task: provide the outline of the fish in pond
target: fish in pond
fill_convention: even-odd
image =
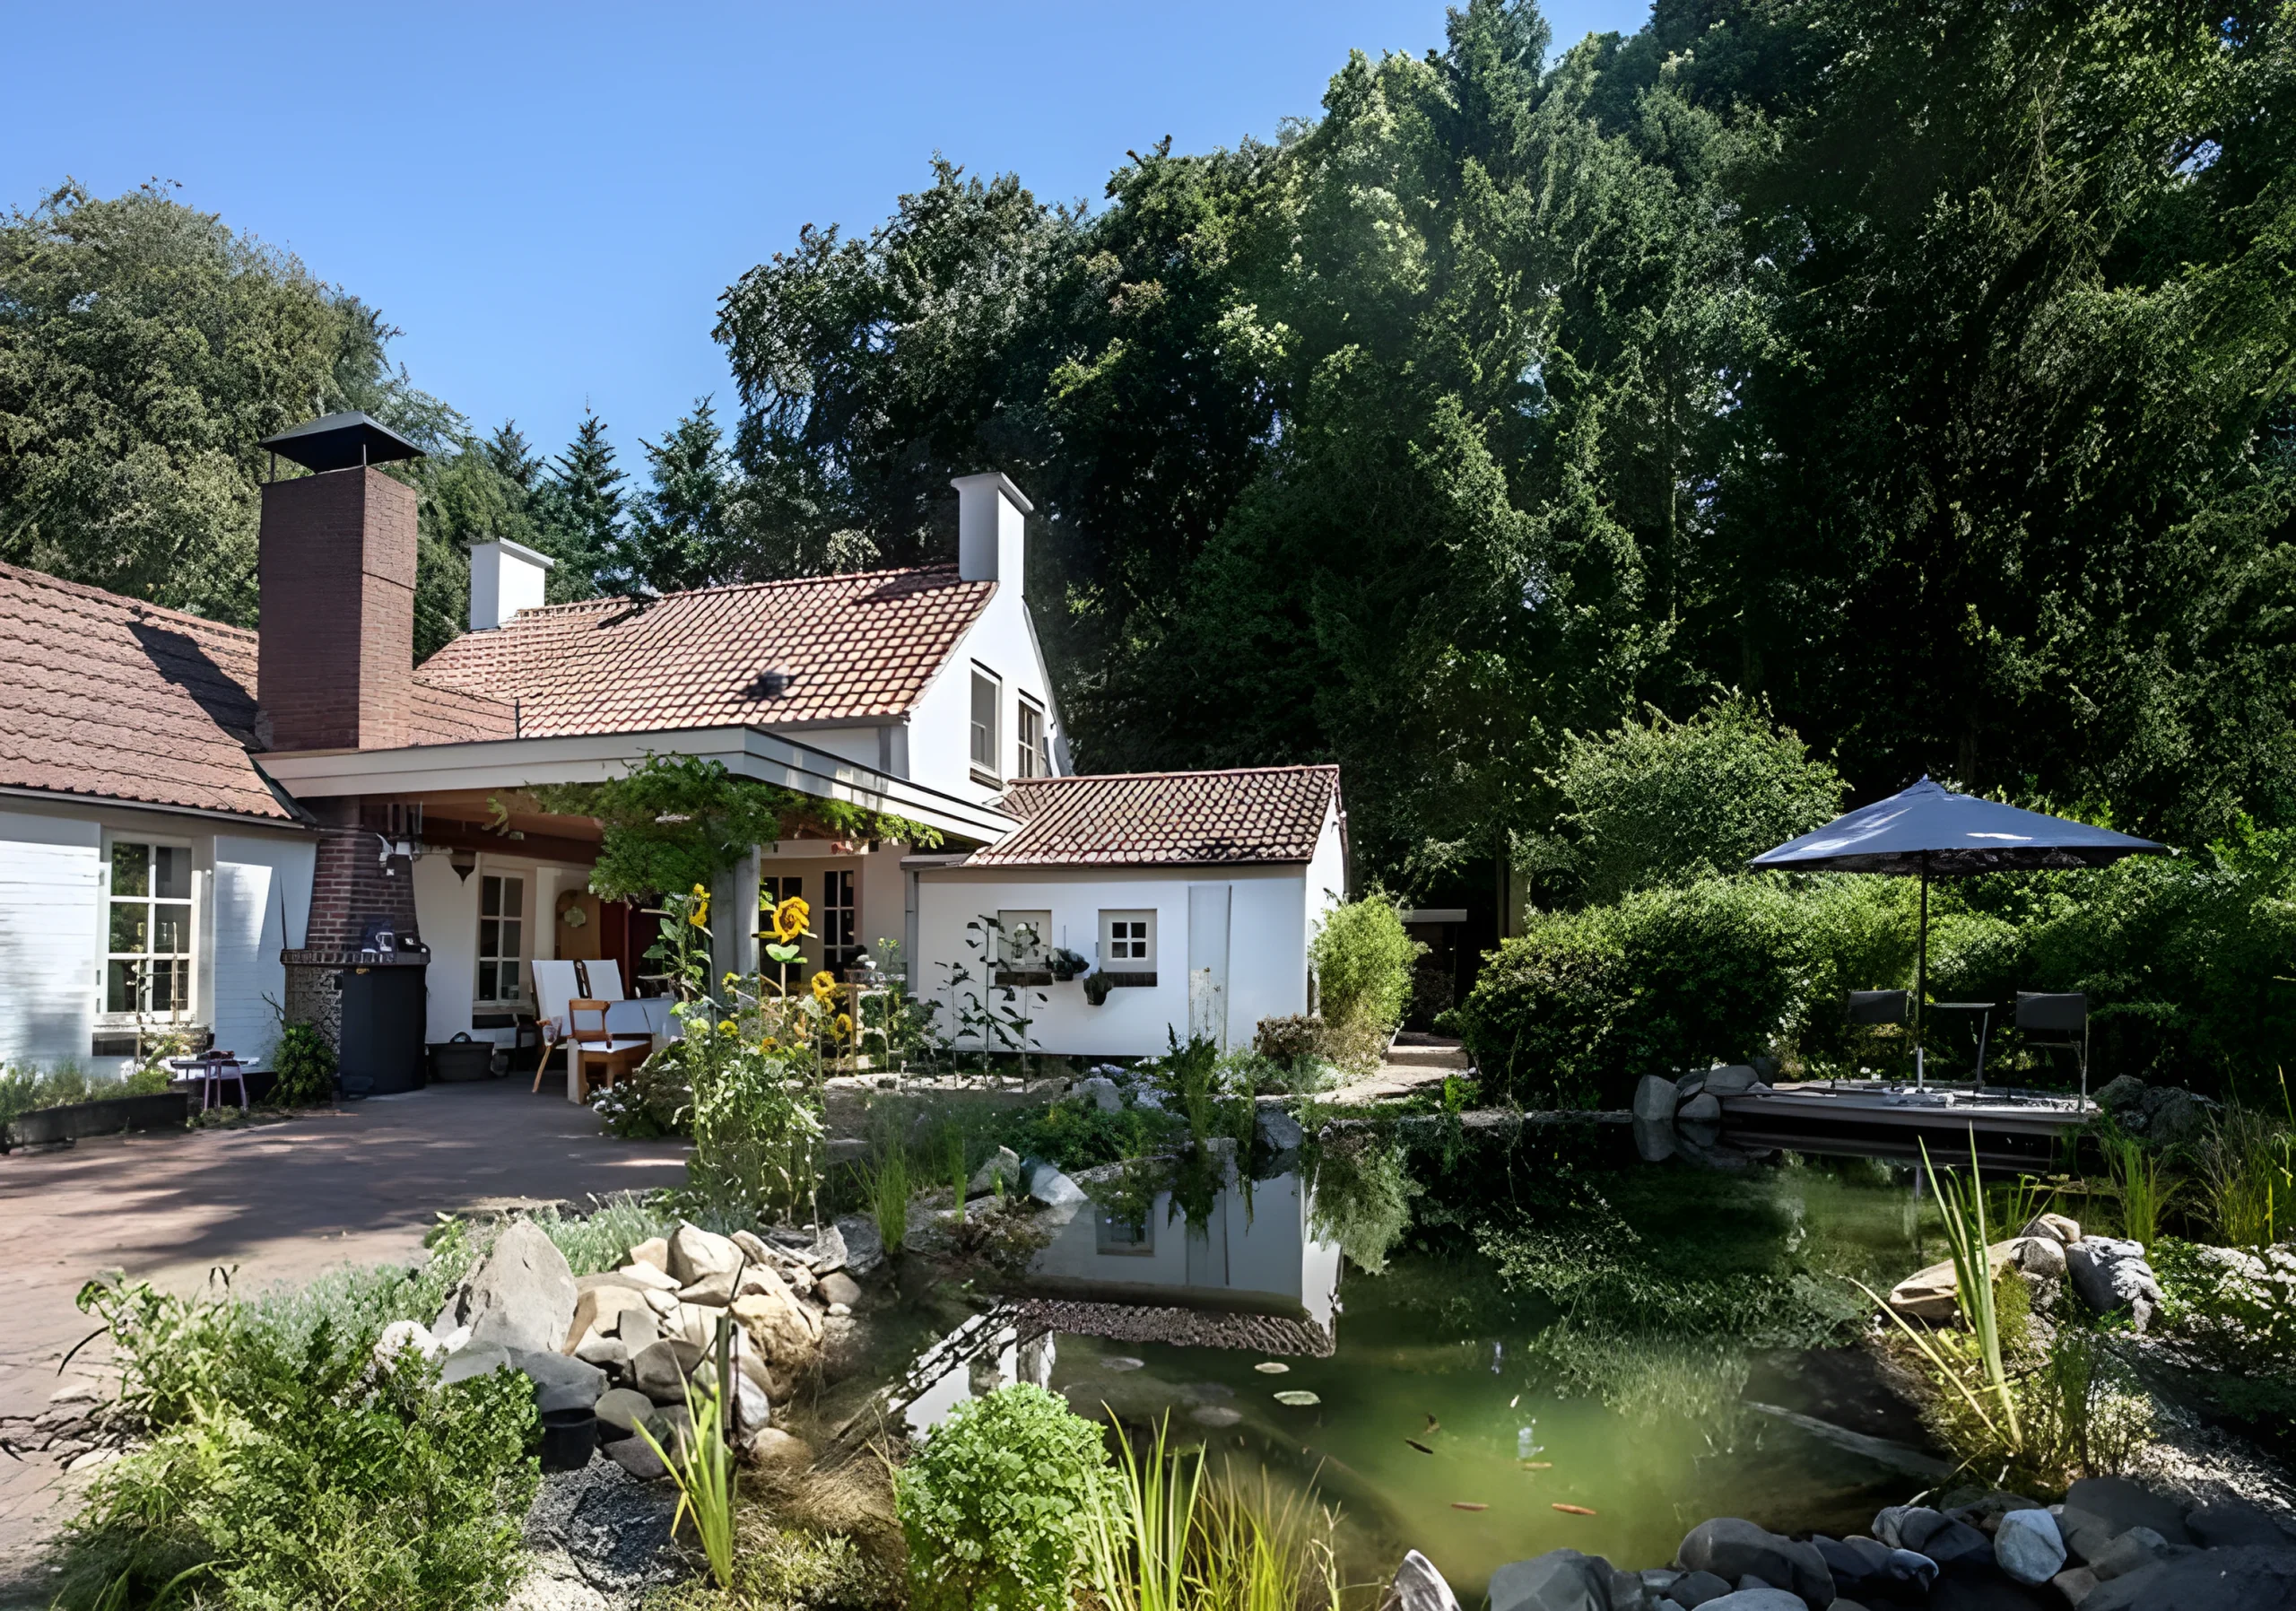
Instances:
[[[1524,1460],[1519,1463],[1522,1468],[1527,1470],[1544,1470],[1552,1468],[1552,1462],[1539,1460]]]
[[[1600,1512],[1589,1508],[1570,1503],[1556,1502],[1551,1505],[1552,1510],[1567,1514],[1591,1517],[1597,1516]]]
[[[1434,1415],[1422,1412],[1426,1424],[1424,1431],[1431,1432],[1439,1430],[1439,1423]]]
[[[1403,1440],[1411,1447],[1423,1454],[1431,1455],[1434,1452],[1431,1448],[1415,1439],[1406,1438]]]
[[[1470,1502],[1451,1502],[1451,1508],[1467,1511],[1479,1512],[1488,1511],[1488,1503]]]
[[[1274,1397],[1280,1403],[1292,1406],[1304,1406],[1318,1405],[1321,1401],[1319,1396],[1312,1391],[1300,1390],[1276,1392]]]
[[[1143,1369],[1144,1362],[1139,1359],[1126,1356],[1116,1356],[1101,1360],[1102,1368],[1109,1371],[1121,1372]]]
[[[1190,1412],[1190,1419],[1199,1424],[1213,1427],[1226,1427],[1237,1424],[1241,1418],[1240,1413],[1231,1408],[1217,1405],[1200,1406]]]
[[[1290,1368],[1287,1363],[1271,1361],[1260,1363],[1254,1367],[1257,1372],[1266,1374],[1278,1374],[1288,1373]]]

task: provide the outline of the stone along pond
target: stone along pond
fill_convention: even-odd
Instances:
[[[1464,1598],[1479,1594],[1493,1567],[1563,1546],[1634,1565],[1668,1562],[1687,1529],[1714,1514],[1744,1516],[1777,1531],[1861,1532],[1875,1513],[1946,1474],[1914,1415],[1851,1340],[1869,1307],[1852,1280],[1882,1290],[1943,1247],[1909,1166],[1803,1154],[1644,1163],[1621,1126],[1529,1124],[1474,1133],[1438,1120],[1335,1134],[1250,1173],[1217,1156],[1178,1167],[1098,1171],[1039,1241],[966,1287],[977,1312],[952,1329],[947,1288],[920,1290],[878,1327],[882,1410],[922,1432],[963,1397],[1024,1379],[1062,1393],[1080,1414],[1117,1416],[1136,1439],[1161,1422],[1255,1481],[1258,1472],[1337,1508],[1359,1581],[1384,1574],[1408,1547],[1434,1558]]]

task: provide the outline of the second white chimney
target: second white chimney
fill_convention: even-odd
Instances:
[[[954,478],[951,483],[959,493],[960,575],[961,579],[997,581],[1018,593],[1022,588],[1026,517],[1034,507],[1004,474],[993,471]]]
[[[469,627],[474,631],[491,631],[508,623],[520,610],[544,605],[547,573],[557,562],[530,548],[504,539],[475,545],[471,551]]]

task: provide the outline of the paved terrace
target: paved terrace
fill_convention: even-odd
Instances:
[[[245,1129],[83,1139],[72,1148],[0,1158],[0,1229],[10,1280],[0,1337],[0,1415],[39,1414],[59,1386],[58,1361],[93,1328],[72,1302],[84,1281],[112,1268],[186,1294],[197,1291],[215,1266],[231,1267],[239,1291],[305,1279],[338,1263],[412,1262],[437,1214],[660,1186],[683,1180],[683,1143],[630,1143],[604,1136],[595,1115],[565,1101],[561,1080],[531,1095],[523,1078],[433,1088]],[[0,1457],[0,1604],[46,1604],[28,1577],[37,1545],[68,1512],[81,1478],[58,1479],[55,1464],[37,1457],[21,1462]]]

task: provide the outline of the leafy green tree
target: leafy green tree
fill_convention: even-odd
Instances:
[[[620,544],[626,518],[624,474],[619,467],[603,421],[587,411],[573,440],[536,486],[535,506],[541,547],[561,562],[551,576],[550,602],[590,597],[599,590],[608,555]]]
[[[1564,875],[1563,888],[1591,902],[1611,902],[1635,890],[1741,871],[1749,858],[1822,824],[1839,813],[1846,785],[1829,764],[1811,758],[1798,736],[1775,727],[1759,702],[1735,695],[1717,701],[1682,723],[1656,711],[1603,734],[1566,736],[1560,765],[1549,778],[1561,799],[1561,838],[1535,849],[1526,860],[1544,862]]]
[[[726,448],[710,399],[705,397],[657,444],[645,444],[651,480],[607,554],[607,576],[614,587],[643,595],[658,595],[739,579],[742,571],[735,544],[745,519],[743,483]]]
[[[391,415],[431,405],[382,361],[389,330],[355,299],[313,278],[300,262],[177,202],[156,185],[102,201],[68,182],[32,208],[0,219],[0,559],[245,625],[256,619],[256,542],[263,438],[330,409],[363,406]]]

